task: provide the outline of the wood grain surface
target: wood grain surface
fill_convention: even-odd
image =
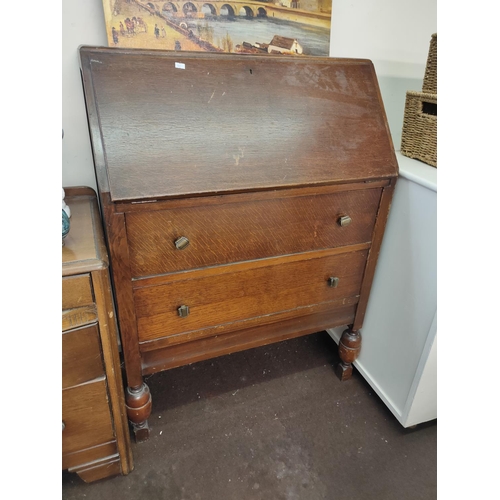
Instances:
[[[73,452],[63,454],[62,461],[62,468],[72,470],[70,469],[81,467],[88,467],[88,465],[100,460],[114,456],[117,452],[117,444],[115,439],[110,441],[90,448],[81,449]]]
[[[95,324],[90,326],[65,332],[62,337],[62,385],[63,389],[89,381],[104,375],[104,370],[98,326]]]
[[[203,57],[196,53],[80,47],[80,56],[90,117],[91,133],[97,154],[96,165],[99,170],[105,167],[112,201],[267,189],[278,186],[295,186],[330,183],[369,178],[384,178],[396,175],[397,165],[372,62],[365,60],[307,57],[270,57],[212,54]],[[180,61],[184,69],[175,66]]]
[[[80,275],[64,277],[62,279],[62,310],[79,307],[86,306],[93,304],[94,302],[90,278],[90,274],[80,274]]]
[[[118,344],[118,335],[110,281],[107,252],[95,193],[92,189],[84,187],[66,187],[66,200],[72,211],[72,238],[63,249],[62,286],[62,411],[63,423],[62,446],[62,468],[78,473],[85,481],[94,481],[117,473],[128,474],[133,468],[133,459],[130,446],[130,438],[124,400],[124,393]]]
[[[368,252],[361,251],[353,253],[314,258],[308,260],[287,262],[286,258],[272,259],[266,267],[244,269],[238,272],[236,265],[233,272],[195,279],[186,274],[184,281],[178,281],[155,287],[145,287],[134,292],[139,337],[140,341],[149,340],[205,328],[216,325],[270,314],[274,312],[292,310],[305,306],[355,296],[359,293],[365,262]],[[177,310],[182,304],[190,307],[190,315],[184,318],[179,316]],[[327,281],[330,276],[335,276],[340,278],[338,287],[334,288],[329,287]]]
[[[348,324],[353,320],[355,313],[355,305],[336,307],[331,303],[307,308],[311,314],[302,311],[302,315],[286,319],[281,315],[277,315],[281,320],[268,324],[261,322],[251,327],[221,335],[210,336],[186,343],[162,347],[158,345],[154,350],[143,351],[143,371],[145,375],[195,362],[289,339],[323,330],[327,328]]]
[[[361,327],[382,239],[398,167],[373,64],[369,60],[195,53],[97,47],[80,47],[80,62],[101,205],[109,247],[129,393],[147,393],[143,375],[341,325]],[[182,236],[190,241],[184,249],[176,248],[175,242]],[[128,415],[138,428],[147,429],[146,414],[139,422]],[[351,217],[351,224],[341,227],[337,220],[344,215]],[[337,288],[328,285],[329,277],[340,278]],[[189,314],[180,317],[178,307],[189,306]]]
[[[205,205],[189,208],[126,214],[127,235],[129,244],[131,272],[133,277],[141,277],[222,264],[356,244],[370,241],[372,234],[381,192],[381,188],[310,196],[301,196],[253,202],[232,203],[220,205]],[[187,237],[190,243],[185,249],[179,250],[174,243],[181,236]],[[352,220],[350,225],[341,227],[338,221],[341,215],[349,215]]]
[[[91,304],[86,306],[63,310],[62,313],[62,331],[64,332],[71,329],[77,328],[97,322],[97,310],[95,304]]]
[[[62,455],[101,444],[114,439],[114,432],[108,403],[105,376],[90,383],[62,390],[62,417],[65,427],[62,433]]]

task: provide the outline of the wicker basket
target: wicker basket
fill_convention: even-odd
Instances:
[[[405,156],[422,161],[437,168],[437,94],[428,93],[422,92],[408,91],[406,97],[401,144],[401,153]]]
[[[431,38],[430,45],[426,67],[424,77],[422,91],[433,94],[437,94],[437,34],[433,34]]]

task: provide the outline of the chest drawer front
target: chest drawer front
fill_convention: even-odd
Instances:
[[[63,390],[62,395],[62,417],[64,427],[62,433],[62,454],[70,453],[111,441],[114,437],[114,433],[107,396],[106,383],[104,379],[95,382]]]
[[[62,310],[65,310],[92,305],[94,301],[93,296],[90,278],[90,274],[81,274],[83,275],[71,276],[62,278]]]
[[[87,382],[104,375],[104,368],[102,358],[98,328],[97,324],[82,328],[68,331],[62,334],[62,379],[63,389]]]
[[[317,250],[367,242],[371,240],[381,190],[373,188],[310,196],[270,199],[250,202],[204,205],[187,208],[126,214],[126,221],[132,276],[137,277],[151,276],[183,270]],[[341,226],[338,219],[347,214],[351,220],[349,225]],[[183,249],[182,237],[187,238],[189,242]],[[176,240],[181,248],[176,247]]]
[[[358,296],[368,250],[357,252],[282,262],[287,259],[271,259],[258,267],[240,265],[226,266],[223,273],[192,279],[180,279],[163,285],[146,287],[135,291],[135,298],[139,341],[151,340],[251,318],[261,317],[283,311],[288,311],[311,305]],[[337,278],[332,287],[330,278]],[[188,309],[178,310],[186,305]],[[233,267],[239,269],[232,272]]]

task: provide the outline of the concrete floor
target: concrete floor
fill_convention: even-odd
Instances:
[[[422,424],[413,429],[404,429],[356,370],[352,379],[342,384],[335,376],[333,365],[338,361],[336,344],[325,331],[316,334],[203,362],[153,375],[147,379],[153,398],[153,410],[150,418],[151,436],[147,442],[132,445],[135,467],[131,474],[86,484],[75,475],[62,472],[62,499],[67,500],[133,500],[321,500],[428,500],[437,497],[437,421]]]

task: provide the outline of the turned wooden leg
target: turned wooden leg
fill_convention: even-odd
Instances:
[[[349,328],[343,332],[339,342],[338,352],[341,359],[341,363],[337,367],[336,373],[340,380],[343,381],[347,380],[351,377],[353,369],[352,364],[357,358],[361,349],[361,336],[359,331],[353,331]]]
[[[132,425],[136,441],[137,442],[146,441],[149,437],[149,426],[147,420],[151,412],[152,406],[152,400],[149,388],[144,382],[140,387],[127,387],[126,394],[126,403],[127,415]]]

